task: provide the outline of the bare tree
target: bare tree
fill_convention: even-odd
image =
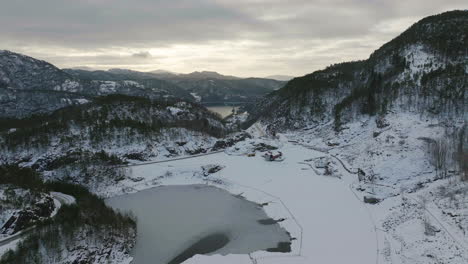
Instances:
[[[438,178],[444,178],[447,176],[448,158],[448,144],[447,139],[443,138],[442,138],[430,143],[429,150],[431,160],[436,169],[436,174]]]
[[[465,133],[465,126],[461,128],[446,129],[444,137],[437,139],[419,138],[427,142],[429,158],[431,163],[436,168],[436,174],[438,178],[446,178],[449,171],[457,172],[461,180],[468,181],[468,161],[467,150],[468,140]]]
[[[460,173],[461,180],[466,181],[468,181],[468,158],[467,151],[468,145],[467,147],[468,140],[466,136],[465,130],[466,126],[464,126],[460,131],[458,135],[458,137],[456,149],[455,159],[457,163]]]

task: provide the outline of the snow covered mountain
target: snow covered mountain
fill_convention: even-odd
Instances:
[[[466,132],[468,97],[467,93],[468,59],[468,10],[448,12],[422,19],[400,35],[377,50],[367,60],[336,64],[324,69],[290,81],[285,87],[268,95],[265,99],[250,109],[251,115],[244,125],[256,128],[264,126],[267,134],[273,135],[281,131],[290,143],[316,151],[321,157],[310,166],[317,175],[334,175],[333,169],[335,165],[353,175],[346,184],[361,201],[370,204],[365,207],[374,223],[378,250],[377,257],[379,263],[466,263],[468,256],[468,223],[467,219],[468,167],[466,156],[468,149],[468,137]]]
[[[94,97],[111,94],[122,94],[156,99],[161,98],[181,98],[192,101],[192,96],[183,90],[172,84],[164,81],[155,79],[141,80],[134,80],[130,78],[117,78],[111,75],[104,78],[87,79],[80,76],[72,75],[56,67],[49,63],[16,53],[3,50],[0,54],[0,117],[25,117],[34,114],[50,112],[66,106],[82,104],[93,100]]]
[[[367,60],[335,64],[324,69],[290,81],[285,87],[272,93],[256,107],[252,119],[259,119],[279,128],[293,127],[304,128],[333,121],[336,131],[343,129],[346,123],[364,115],[371,116],[384,116],[391,111],[399,111],[419,113],[433,117],[462,119],[467,111],[466,77],[468,72],[468,11],[454,11],[426,18],[415,24],[403,33],[374,52]]]

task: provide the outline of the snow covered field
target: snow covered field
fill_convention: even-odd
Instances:
[[[461,205],[455,211],[452,200],[440,194],[442,190],[446,192],[465,193],[467,185],[452,178],[433,182],[434,172],[427,160],[420,136],[435,137],[442,134],[440,127],[431,123],[420,122],[411,116],[405,116],[394,120],[389,116],[390,127],[378,130],[379,135],[375,137],[376,128],[373,121],[352,123],[347,131],[339,137],[331,133],[320,135],[310,131],[281,135],[278,140],[267,139],[258,123],[249,130],[256,138],[240,142],[224,152],[168,162],[129,167],[129,178],[108,189],[104,195],[111,196],[123,193],[129,193],[159,185],[210,184],[227,190],[232,193],[261,204],[267,203],[264,209],[270,217],[277,219],[286,218],[280,224],[288,230],[293,238],[292,253],[255,252],[249,255],[207,256],[198,255],[185,262],[191,264],[228,263],[269,263],[276,264],[325,263],[349,263],[353,264],[380,263],[439,263],[464,264],[468,258],[468,240],[463,231],[467,224],[463,214],[467,214],[466,206]],[[258,151],[255,157],[247,156],[259,142],[278,146],[286,158],[284,162],[265,162]],[[360,183],[356,174],[357,167],[380,175],[373,184]],[[204,178],[202,166],[217,164],[225,168]],[[383,199],[379,204],[363,204],[363,197],[369,195]],[[326,173],[320,165],[323,161],[330,162],[331,172]],[[459,218],[448,217],[455,213]]]
[[[349,188],[348,180],[342,180],[333,177],[319,176],[305,164],[301,164],[304,160],[320,156],[321,153],[288,143],[283,139],[281,150],[287,158],[282,162],[266,162],[261,156],[251,157],[221,153],[173,162],[130,167],[132,177],[145,179],[137,183],[127,180],[120,183],[122,189],[114,189],[108,195],[124,192],[132,192],[158,185],[166,185],[198,183],[204,183],[223,188],[234,194],[240,194],[250,200],[261,204],[268,203],[264,208],[268,215],[275,219],[286,218],[280,224],[286,228],[296,240],[293,241],[291,253],[278,253],[256,252],[248,256],[232,256],[222,257],[222,263],[252,263],[251,258],[260,263],[375,263],[377,256],[376,234],[373,223],[364,206]],[[223,170],[204,178],[201,173],[201,165],[218,164],[225,166]],[[220,263],[219,256],[197,256],[186,263]]]
[[[351,185],[362,202],[364,196],[375,197],[383,202],[367,207],[377,227],[379,251],[379,263],[400,263],[417,264],[440,263],[461,264],[468,263],[468,184],[459,180],[455,168],[451,168],[448,178],[440,179],[431,163],[425,140],[435,140],[448,137],[445,131],[463,126],[463,121],[457,120],[447,123],[413,114],[397,112],[386,116],[385,127],[377,127],[375,118],[366,118],[347,124],[347,128],[337,135],[331,126],[322,126],[288,134],[289,138],[306,147],[322,152],[324,156],[335,156],[347,164],[352,164],[351,172],[357,172],[357,167],[374,176],[374,180],[365,182],[354,181]],[[339,162],[331,167],[340,166]]]
[[[455,176],[445,179],[436,179],[434,169],[427,159],[422,138],[436,138],[444,135],[442,125],[429,120],[423,121],[417,116],[401,114],[387,117],[388,126],[381,128],[376,127],[374,119],[365,119],[348,124],[348,128],[337,135],[327,126],[280,135],[278,139],[269,139],[261,125],[256,124],[247,131],[255,137],[242,141],[224,151],[168,160],[154,159],[164,162],[125,167],[128,177],[103,190],[99,194],[108,197],[126,193],[132,193],[156,186],[169,185],[206,184],[218,187],[262,205],[267,214],[274,219],[286,219],[279,223],[294,237],[291,253],[275,253],[260,251],[245,255],[198,255],[184,262],[190,264],[251,264],[307,264],[312,263],[329,264],[397,264],[468,264],[468,237],[465,231],[468,227],[468,200],[466,196],[468,185],[457,180]],[[285,157],[283,162],[267,162],[261,156],[262,152],[256,152],[256,156],[249,157],[261,143],[278,147]],[[358,182],[357,168],[377,176],[373,182]],[[372,196],[382,201],[376,204],[363,203],[364,196]],[[222,169],[207,176],[207,168],[214,168],[213,164]],[[323,164],[330,164],[326,169]]]

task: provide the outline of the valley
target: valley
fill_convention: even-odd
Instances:
[[[238,77],[207,70],[179,73],[160,70],[140,71],[122,68],[103,70],[69,68],[61,69],[47,62],[10,51],[0,51],[0,264],[25,263],[98,264],[102,263],[239,264],[464,264],[468,263],[468,138],[466,128],[468,108],[468,10],[455,10],[423,18],[375,51],[365,60],[338,63],[300,77],[273,74],[270,78]]]

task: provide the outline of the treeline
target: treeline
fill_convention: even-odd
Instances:
[[[98,152],[94,152],[78,149],[74,151],[66,153],[66,155],[60,156],[56,158],[46,159],[48,158],[41,158],[36,161],[32,168],[40,171],[45,170],[49,171],[57,169],[67,165],[73,164],[78,165],[83,164],[84,166],[99,165],[107,166],[118,165],[122,165],[128,163],[122,159],[114,154],[107,153],[106,151],[102,150]]]
[[[466,43],[468,43],[468,35],[459,33],[468,31],[468,11],[464,10],[455,10],[427,17],[412,25],[411,27],[389,42],[385,44],[371,56],[371,59],[377,59],[379,51],[381,53],[390,52],[397,47],[402,47],[408,44],[417,43],[424,44],[441,53],[447,56],[455,56],[463,54],[466,49]]]
[[[24,239],[18,246],[17,250],[6,252],[0,260],[0,264],[21,263],[50,263],[51,258],[58,262],[67,257],[68,250],[79,249],[78,245],[82,243],[77,237],[85,235],[93,238],[100,246],[116,246],[105,243],[122,243],[118,247],[128,252],[133,248],[136,231],[136,218],[119,213],[107,206],[102,199],[88,191],[85,187],[63,182],[42,182],[36,172],[29,168],[20,168],[16,165],[6,165],[0,167],[0,178],[3,184],[12,184],[24,188],[33,187],[45,192],[55,191],[71,195],[76,198],[76,204],[62,206],[55,217],[37,224],[33,234]],[[90,256],[86,256],[90,263],[96,252],[84,250]],[[14,179],[13,175],[19,173],[21,180]]]
[[[26,168],[20,167],[15,164],[8,164],[0,166],[0,184],[10,184],[21,188],[39,191],[43,190],[45,186],[39,174],[35,171],[30,168]]]
[[[37,159],[31,168],[39,172],[45,171],[49,171],[54,179],[60,179],[61,181],[72,182],[86,186],[93,191],[98,191],[102,188],[104,188],[110,184],[114,184],[125,178],[127,174],[125,168],[116,165],[123,165],[127,163],[126,161],[114,154],[109,153],[103,150],[95,152],[79,149],[74,150],[57,157],[47,157],[47,156]]]
[[[3,131],[2,136],[6,150],[14,151],[23,147],[36,148],[47,147],[55,140],[70,144],[81,142],[85,139],[90,141],[91,145],[97,145],[111,136],[118,135],[126,137],[130,143],[133,135],[144,137],[152,136],[152,140],[165,128],[181,127],[190,130],[204,133],[216,137],[222,137],[226,132],[219,116],[194,103],[177,101],[156,101],[143,98],[120,95],[110,95],[96,99],[94,103],[64,108],[56,111],[49,115],[40,115],[23,119],[8,119],[0,120],[0,126]],[[186,109],[188,113],[174,114],[165,108],[170,107],[177,107],[177,103],[182,103]],[[79,135],[74,135],[71,130],[80,130]]]
[[[463,64],[449,64],[432,71],[417,73],[412,76],[405,76],[405,72],[409,69],[411,62],[407,60],[398,53],[395,53],[388,58],[391,66],[382,72],[375,72],[376,66],[372,60],[346,63],[333,65],[324,70],[315,72],[302,78],[297,78],[292,81],[283,89],[278,92],[280,102],[285,99],[289,101],[289,108],[300,109],[308,108],[313,116],[317,119],[326,118],[329,110],[332,112],[336,131],[339,131],[344,123],[348,122],[361,115],[387,115],[387,110],[396,105],[403,110],[417,112],[425,115],[442,118],[452,115],[458,116],[466,110],[465,89],[466,75]],[[267,110],[265,115],[269,116],[268,112],[276,114],[283,110],[278,109],[278,103],[273,103]],[[400,81],[395,81],[399,76],[405,78]],[[385,57],[380,59],[384,61]]]
[[[285,87],[274,93],[276,93],[281,96],[298,100],[302,100],[307,99],[310,93],[318,97],[325,92],[336,87],[341,84],[353,81],[356,76],[356,72],[362,71],[367,61],[353,61],[342,63],[334,64],[322,70],[319,70],[299,78],[296,78],[288,82]],[[303,105],[309,102],[303,101]]]

